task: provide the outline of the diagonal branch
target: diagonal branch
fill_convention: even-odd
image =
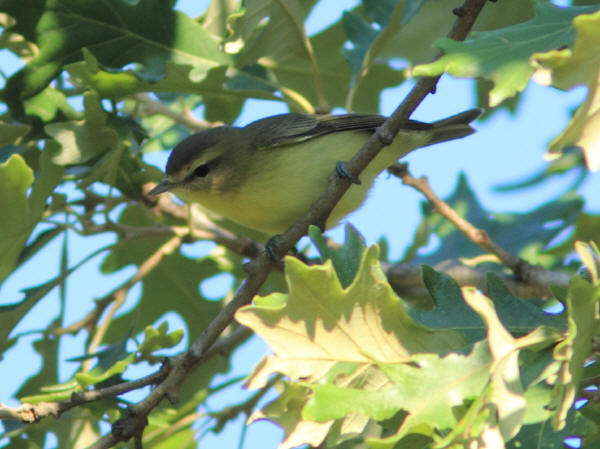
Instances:
[[[266,279],[274,265],[269,255],[263,251],[248,264],[249,275],[235,296],[221,311],[181,358],[177,360],[167,378],[154,389],[145,399],[131,407],[129,417],[120,420],[113,424],[112,432],[98,441],[94,448],[107,448],[134,437],[139,441],[139,437],[147,422],[146,418],[152,409],[158,405],[162,399],[171,395],[195,368],[205,360],[207,352],[225,329],[233,320],[234,314],[238,308],[249,303]],[[431,78],[422,78],[392,115],[371,137],[348,163],[346,167],[350,174],[357,177],[360,173],[385,145],[390,144],[393,138],[405,123],[414,110],[427,95],[435,90],[439,76]],[[295,244],[306,232],[311,223],[325,223],[327,216],[351,185],[351,180],[332,175],[325,192],[298,221],[283,234],[273,241],[272,247],[274,255],[281,257],[291,250]],[[466,0],[459,11],[454,11],[458,17],[448,36],[453,39],[462,41],[468,34],[487,0]]]
[[[549,294],[548,284],[568,285],[570,277],[568,274],[556,272],[551,273],[541,267],[532,265],[505,250],[493,241],[485,231],[476,227],[461,216],[449,205],[434,193],[425,177],[417,179],[410,174],[406,164],[397,163],[388,168],[389,172],[401,179],[404,184],[412,187],[424,195],[437,211],[453,224],[468,239],[486,251],[496,256],[500,262],[512,271],[518,281],[535,286],[542,286]]]

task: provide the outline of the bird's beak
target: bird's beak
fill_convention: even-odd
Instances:
[[[165,179],[156,185],[149,193],[151,195],[157,195],[168,191],[176,185],[177,184],[173,182]]]

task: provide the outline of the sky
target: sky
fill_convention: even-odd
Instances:
[[[548,142],[562,130],[569,119],[571,110],[578,105],[585,94],[583,88],[566,93],[531,82],[515,115],[500,110],[483,123],[476,123],[477,133],[462,140],[445,143],[411,154],[406,159],[414,176],[426,175],[433,189],[442,198],[453,192],[459,173],[463,172],[485,208],[498,212],[514,212],[525,211],[553,199],[569,185],[570,177],[566,175],[532,189],[514,194],[494,193],[494,186],[520,180],[545,166],[544,153]],[[411,240],[420,216],[421,195],[382,173],[364,206],[345,220],[358,228],[370,245],[384,235],[389,239],[391,259],[399,258]],[[134,272],[134,267],[129,267],[113,275],[104,277],[100,286],[97,282],[97,267],[104,255],[92,259],[68,280],[68,299],[67,322],[75,321],[90,309],[92,301],[128,279]],[[444,75],[435,95],[429,95],[412,118],[425,121],[432,121],[475,106],[474,91],[470,81],[453,79]],[[55,239],[44,252],[24,265],[0,287],[0,305],[19,301],[22,296],[19,290],[31,285],[32,278],[41,282],[56,276],[62,239]],[[30,347],[37,335],[31,334],[10,350],[0,364],[0,402],[15,406],[17,402],[10,397],[24,379],[39,370],[39,359]],[[256,336],[234,354],[232,373],[215,378],[215,385],[246,373],[260,360],[266,346]],[[339,18],[343,10],[353,7],[358,1],[325,0],[319,3],[319,9],[313,10],[307,26],[310,35]],[[247,429],[243,448],[248,449],[276,447],[283,433],[270,423],[254,423]],[[51,314],[57,309],[58,295],[54,290],[20,324],[14,333],[28,332],[45,327]],[[69,234],[69,264],[75,264],[95,248],[112,242],[112,236],[84,238]],[[252,100],[248,102],[236,124],[244,125],[254,120],[286,111],[282,103]],[[244,421],[239,419],[227,426],[221,434],[206,436],[199,447],[237,448]],[[600,213],[600,197],[594,193],[600,191],[600,180],[598,175],[589,178],[578,191],[586,199],[586,212]],[[398,88],[387,89],[381,96],[381,114],[390,114],[410,89],[408,83]],[[209,407],[216,410],[250,393],[233,386],[210,401]],[[62,360],[82,354],[85,335],[68,337],[60,350]],[[216,298],[230,286],[230,278],[225,274],[200,286],[203,293]],[[192,16],[200,15],[209,2],[188,0],[178,2],[178,8]],[[207,242],[184,246],[184,252],[192,257],[206,254],[214,247]],[[0,51],[0,66],[5,73],[11,73],[18,69],[16,62],[6,51]],[[168,152],[148,154],[145,160],[163,169]],[[60,378],[66,381],[77,365],[66,362],[60,366]],[[129,294],[123,312],[135,305],[140,288],[135,288]],[[336,240],[343,240],[343,228],[339,227],[328,233]],[[166,317],[171,329],[179,327],[180,322],[175,315]],[[144,375],[144,369],[128,370],[126,375],[131,378]],[[145,395],[143,391],[127,397],[137,401]],[[182,349],[180,344],[172,353]],[[47,447],[53,447],[51,438]]]

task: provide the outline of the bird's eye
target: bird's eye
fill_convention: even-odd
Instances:
[[[200,178],[204,177],[208,174],[209,170],[208,165],[204,164],[203,164],[199,166],[193,172],[196,177],[200,177]]]

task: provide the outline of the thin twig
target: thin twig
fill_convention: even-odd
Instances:
[[[124,393],[158,383],[164,379],[169,371],[166,363],[159,371],[134,381],[125,382],[96,390],[83,392],[74,392],[68,400],[57,402],[40,402],[36,404],[23,403],[19,407],[13,408],[0,404],[0,419],[11,419],[20,421],[24,423],[30,423],[38,421],[43,418],[49,416],[58,417],[66,411],[82,404],[102,399],[115,397]]]
[[[468,239],[486,251],[496,256],[502,264],[511,270],[519,281],[532,285],[538,285],[547,289],[550,284],[557,283],[561,285],[568,285],[570,276],[565,273],[553,272],[551,276],[542,267],[534,266],[505,250],[493,241],[485,231],[476,227],[459,215],[454,209],[435,194],[429,185],[426,177],[414,178],[409,172],[406,164],[397,163],[389,167],[388,171],[401,179],[404,184],[412,187],[424,195],[430,203],[434,206],[435,210],[452,223]]]
[[[209,128],[224,125],[220,122],[215,122],[213,123],[202,120],[196,119],[189,109],[185,108],[181,112],[175,111],[159,101],[155,100],[145,93],[140,93],[132,95],[132,96],[137,102],[143,105],[142,115],[152,115],[159,114],[170,118],[177,123],[178,123],[196,131],[203,130]]]
[[[128,381],[91,391],[79,392],[74,392],[68,400],[53,402],[40,402],[36,404],[23,403],[18,407],[8,407],[0,402],[0,419],[11,420],[17,420],[24,423],[32,423],[49,416],[59,417],[63,413],[79,405],[107,398],[112,398],[131,391],[142,388],[148,385],[154,385],[159,383],[165,378],[179,358],[176,357],[172,359],[165,358],[158,371],[134,381]],[[226,356],[253,334],[248,328],[240,326],[229,335],[218,340],[205,355],[205,360],[218,356]]]
[[[389,283],[401,297],[409,297],[420,298],[428,296],[422,276],[420,264],[412,263],[406,263],[390,264],[382,263],[382,267]],[[548,286],[552,285],[567,288],[570,277],[564,273],[550,270],[544,270],[550,283],[545,284],[537,283],[526,283],[518,280],[512,275],[501,272],[494,273],[501,278],[510,292],[515,296],[524,299],[542,299],[554,296]],[[487,277],[491,270],[466,265],[457,260],[447,260],[433,266],[435,270],[448,275],[454,279],[459,286],[474,286],[485,293],[487,289]]]
[[[138,282],[143,279],[153,270],[158,266],[165,256],[171,254],[181,245],[182,241],[180,237],[176,236],[169,240],[164,244],[147,259],[141,264],[134,276],[133,276],[120,287],[112,293],[110,295],[114,300],[108,313],[104,320],[97,329],[88,347],[88,353],[94,353],[102,341],[115,313],[123,304],[130,289]]]

